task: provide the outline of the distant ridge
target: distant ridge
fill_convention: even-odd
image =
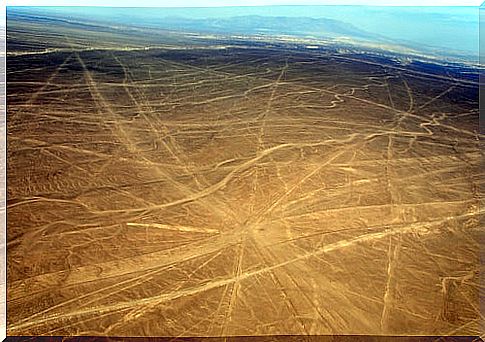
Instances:
[[[404,53],[410,52],[450,61],[455,60],[474,64],[478,64],[478,7],[469,9],[464,7],[450,8],[446,7],[426,8],[407,7],[391,8],[360,6],[277,6],[249,7],[231,8],[166,8],[74,7],[7,7],[7,20],[27,16],[35,21],[48,20],[62,20],[71,25],[90,25],[98,26],[100,30],[113,29],[150,29],[189,33],[196,33],[227,36],[258,36],[266,38],[312,39],[333,41],[337,43],[349,43],[384,50],[392,47]]]
[[[345,36],[369,40],[378,40],[382,41],[386,39],[379,36],[359,29],[351,24],[346,23],[338,20],[322,18],[273,16],[246,15],[227,18],[190,19],[181,17],[167,17],[160,21],[159,26],[164,28],[179,29],[186,29],[219,33],[257,34],[286,35],[325,37],[334,37]]]

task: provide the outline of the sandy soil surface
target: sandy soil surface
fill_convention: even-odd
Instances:
[[[25,53],[25,47],[39,37],[36,29],[11,30],[9,39],[24,42],[22,53],[8,56],[8,120],[8,335],[206,336],[300,334],[366,334],[479,335],[479,242],[481,232],[479,203],[480,159],[478,124],[478,84],[455,71],[452,75],[446,67],[415,63],[407,65],[382,57],[338,51],[296,49],[281,45],[262,47],[247,42],[245,46],[176,48],[128,49],[91,40],[98,50],[84,49],[73,33],[49,37],[52,49],[41,53]],[[55,42],[70,43],[72,48],[59,48]]]

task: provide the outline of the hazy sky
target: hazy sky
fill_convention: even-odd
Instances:
[[[271,5],[376,5],[409,6],[479,6],[482,0],[297,0],[198,0],[179,0],[175,1],[171,0],[6,0],[7,6],[107,6],[132,7],[204,7],[227,6],[248,6]]]

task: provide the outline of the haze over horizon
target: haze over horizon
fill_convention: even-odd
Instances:
[[[267,36],[289,35],[301,38],[341,38],[354,41],[365,41],[385,49],[392,45],[403,47],[403,51],[411,49],[418,52],[439,57],[462,56],[467,61],[478,62],[478,34],[479,28],[478,7],[416,7],[330,6],[245,6],[241,7],[180,8],[140,8],[136,9],[116,8],[94,7],[8,7],[7,11],[11,13],[28,11],[44,15],[64,16],[73,20],[77,19],[132,26],[144,26],[201,32],[241,34],[263,34]],[[257,16],[276,18],[270,23],[266,20],[257,20]],[[174,22],[175,17],[185,19]],[[169,22],[160,18],[171,18]],[[238,17],[239,20],[228,19]]]
[[[219,7],[242,6],[261,6],[284,5],[354,5],[377,6],[479,6],[483,5],[481,1],[473,0],[397,0],[393,1],[383,0],[303,0],[296,3],[290,0],[234,0],[230,1],[222,0],[182,0],[175,3],[164,3],[159,1],[151,0],[136,1],[132,0],[120,0],[116,1],[110,0],[103,0],[99,1],[91,0],[81,2],[76,0],[7,0],[7,6],[97,6],[120,7]]]

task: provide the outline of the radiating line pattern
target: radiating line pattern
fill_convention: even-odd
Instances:
[[[286,48],[249,47],[218,49],[84,50],[80,49],[9,57],[16,66],[8,74],[8,335],[214,336],[289,334],[478,334],[479,308],[480,167],[477,85],[446,75],[434,75],[350,54],[294,51]]]

